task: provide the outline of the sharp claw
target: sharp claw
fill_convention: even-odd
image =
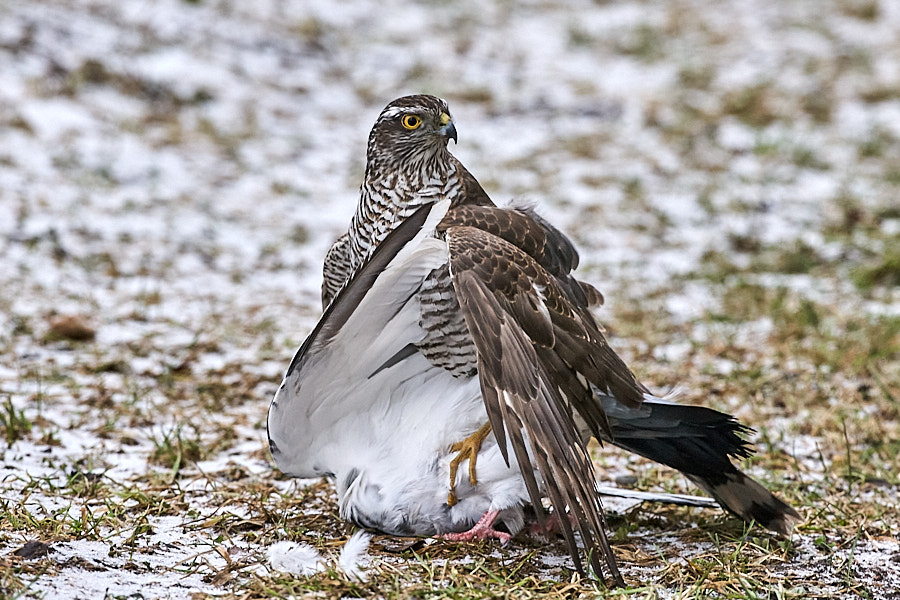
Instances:
[[[447,504],[452,507],[459,502],[455,492],[455,482],[459,464],[462,459],[462,454],[457,447],[461,444],[455,444],[451,447],[451,451],[456,451],[460,452],[450,463],[450,491],[449,491]]]
[[[450,461],[450,491],[448,495],[448,506],[454,506],[458,501],[455,491],[455,483],[459,465],[463,460],[468,459],[469,463],[468,471],[469,477],[469,483],[474,488],[477,484],[476,469],[477,455],[484,440],[491,431],[490,423],[486,423],[477,431],[465,439],[451,445],[450,451],[459,453]]]

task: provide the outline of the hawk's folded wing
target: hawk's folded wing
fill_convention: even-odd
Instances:
[[[561,269],[554,276],[533,257],[535,245],[515,244],[481,227],[454,223],[450,212],[442,225],[448,243],[451,275],[460,306],[477,349],[480,385],[494,434],[507,462],[510,442],[537,512],[542,520],[541,493],[533,471],[536,467],[557,514],[576,566],[582,570],[571,525],[564,515],[568,506],[588,551],[592,568],[600,574],[599,558],[593,550],[600,550],[616,582],[621,581],[605,532],[605,522],[599,497],[595,489],[593,468],[576,420],[576,412],[597,436],[601,430],[609,434],[609,425],[593,391],[609,393],[627,405],[639,405],[645,391],[611,350],[580,296],[574,303],[572,296],[578,292],[577,282]],[[532,226],[541,227],[539,221],[531,220]]]

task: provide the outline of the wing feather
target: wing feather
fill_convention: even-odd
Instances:
[[[584,570],[572,527],[565,516],[568,507],[585,544],[591,568],[599,575],[601,556],[616,584],[622,581],[606,537],[602,506],[595,488],[593,467],[576,424],[574,410],[593,428],[609,428],[599,404],[591,400],[590,383],[618,389],[602,364],[589,356],[609,350],[592,317],[570,301],[555,279],[533,257],[507,241],[473,226],[453,226],[445,229],[450,255],[450,272],[459,303],[476,348],[480,383],[489,420],[504,457],[509,463],[508,448],[512,449],[539,518],[543,521],[542,494],[535,476],[535,467],[540,474],[544,490],[560,519],[561,528],[579,572]],[[635,395],[642,389],[624,365],[625,374],[616,375],[633,381]]]
[[[577,267],[579,259],[577,252],[567,237],[550,224],[536,215],[532,210],[525,208],[509,208],[467,204],[452,208],[440,225],[439,230],[457,226],[473,226],[504,239],[527,253],[551,273],[560,276],[566,275]]]
[[[384,370],[408,357],[418,334],[410,323],[418,323],[419,309],[410,302],[412,295],[427,275],[446,260],[446,243],[433,237],[434,227],[448,206],[446,202],[440,206],[425,205],[390,233],[360,270],[343,285],[329,304],[322,317],[296,353],[270,406],[267,418],[267,427],[271,451],[276,463],[283,471],[300,476],[315,476],[325,472],[333,472],[332,465],[322,458],[325,447],[332,448],[337,444],[338,423],[348,414],[366,410],[371,401],[373,380]],[[359,353],[357,348],[367,348],[367,352]]]

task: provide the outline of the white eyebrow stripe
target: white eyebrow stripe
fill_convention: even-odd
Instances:
[[[387,119],[392,118],[406,112],[410,112],[410,109],[405,107],[394,107],[383,111],[381,119]]]

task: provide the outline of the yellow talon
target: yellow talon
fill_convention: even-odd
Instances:
[[[450,490],[447,503],[450,506],[454,506],[458,501],[455,491],[455,482],[459,465],[465,459],[469,459],[469,479],[470,483],[473,487],[477,484],[476,473],[476,467],[477,455],[486,437],[491,431],[490,422],[486,423],[474,433],[460,442],[455,443],[451,446],[450,451],[459,453],[450,461]]]

